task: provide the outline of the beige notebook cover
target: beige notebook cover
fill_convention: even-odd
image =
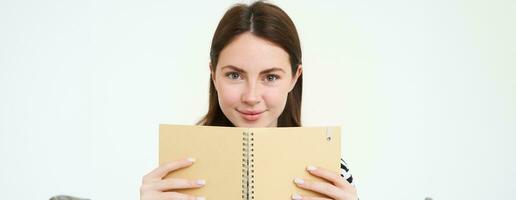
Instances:
[[[192,157],[196,159],[195,163],[189,167],[170,173],[167,177],[171,177],[194,179],[206,179],[206,184],[203,188],[177,190],[180,192],[217,200],[222,199],[232,200],[251,199],[259,200],[278,199],[291,199],[292,193],[298,193],[302,195],[323,196],[316,193],[298,188],[293,182],[293,178],[301,178],[311,181],[316,180],[320,181],[324,180],[309,174],[306,170],[306,166],[311,165],[322,167],[336,172],[340,171],[340,127],[309,127],[275,128],[249,128],[198,126],[170,125],[161,124],[159,132],[159,154],[160,164],[170,161]]]

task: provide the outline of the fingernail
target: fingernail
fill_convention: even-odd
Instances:
[[[310,165],[309,167],[308,165],[306,169],[309,171],[312,171],[318,169],[314,166]]]
[[[191,162],[195,162],[195,158],[190,157],[188,158],[186,159]]]
[[[199,185],[205,185],[206,181],[203,179],[198,179],[200,180],[196,180],[196,183]]]
[[[196,197],[196,200],[206,200],[206,198],[201,196],[202,197]]]
[[[304,182],[304,180],[300,178],[295,178],[294,181],[296,184],[303,184]]]
[[[300,200],[303,198],[298,194],[296,193],[292,195],[292,199],[295,200]]]

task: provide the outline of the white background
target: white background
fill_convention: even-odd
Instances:
[[[361,199],[423,200],[426,196],[439,200],[474,199],[515,199],[516,147],[516,1],[508,0],[475,1],[443,0],[432,1],[410,0],[324,1],[274,1],[290,15],[299,30],[303,50],[304,78],[303,121],[305,126],[341,125],[343,132],[343,156],[348,161],[355,178]],[[139,199],[139,188],[142,176],[157,166],[158,123],[193,124],[207,111],[209,74],[208,67],[211,38],[222,15],[236,1],[138,1],[0,0],[0,192],[3,199],[46,199],[57,194],[66,194],[94,199]]]

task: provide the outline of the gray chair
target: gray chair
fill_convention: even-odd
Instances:
[[[79,198],[71,196],[65,195],[56,195],[58,196],[51,197],[50,200],[91,200],[89,199]]]

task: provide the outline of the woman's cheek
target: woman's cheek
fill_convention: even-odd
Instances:
[[[287,93],[280,89],[282,88],[270,88],[264,92],[263,97],[266,103],[267,103],[267,107],[270,109],[279,110],[277,111],[282,112],[284,107],[285,106],[288,93]]]
[[[220,87],[220,91],[218,91],[219,95],[219,101],[221,101],[222,102],[224,106],[228,106],[235,107],[239,104],[240,100],[241,89],[238,86],[234,85],[223,85]]]

